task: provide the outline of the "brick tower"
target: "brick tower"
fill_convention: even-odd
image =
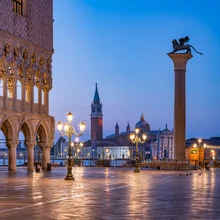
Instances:
[[[102,107],[102,103],[100,103],[100,100],[98,91],[97,86],[97,82],[96,85],[95,92],[93,102],[91,105],[91,139],[92,141],[101,140],[103,139],[103,120]]]

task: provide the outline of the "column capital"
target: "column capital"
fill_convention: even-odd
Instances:
[[[28,142],[24,143],[26,144],[28,148],[34,148],[36,144],[36,142]]]
[[[185,70],[186,68],[187,61],[191,59],[193,57],[191,53],[168,53],[168,56],[172,59],[174,64],[174,68],[175,70],[180,69]]]
[[[10,148],[13,147],[17,147],[18,143],[18,141],[12,141],[14,140],[10,141],[7,141],[6,145]]]

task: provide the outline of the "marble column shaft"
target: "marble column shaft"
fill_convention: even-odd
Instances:
[[[185,108],[186,110],[185,103],[186,103],[185,96],[185,79],[186,65],[188,60],[192,58],[192,55],[189,53],[178,53],[176,54],[168,54],[169,57],[173,60],[174,66],[175,78],[174,99],[174,159],[179,160],[184,160],[185,158],[185,151],[186,131],[186,117]]]

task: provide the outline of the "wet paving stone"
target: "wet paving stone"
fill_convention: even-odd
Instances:
[[[9,174],[6,167],[0,167],[0,219],[32,220],[51,219],[57,220],[64,219],[98,219],[102,220],[159,219],[168,219],[172,220],[181,219],[220,219],[220,211],[219,207],[220,197],[220,169],[214,169],[198,171],[173,171],[151,170],[141,170],[141,173],[133,173],[133,169],[127,168],[107,168],[77,167],[73,168],[74,181],[65,181],[66,168],[53,168],[51,172],[29,173],[23,168],[18,168],[17,173]]]

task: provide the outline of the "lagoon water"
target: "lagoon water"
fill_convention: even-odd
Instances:
[[[115,167],[120,166],[118,167],[123,166],[127,163],[126,162],[125,160],[110,160],[110,166]],[[85,167],[96,166],[96,160],[84,159],[83,160],[81,165]],[[64,166],[65,162],[65,159],[53,159],[53,160],[51,159],[50,163],[55,163],[60,165],[61,161]],[[16,166],[21,166],[25,164],[26,162],[27,164],[27,160],[22,158],[21,159],[17,159],[16,164],[18,165]],[[0,166],[8,166],[8,158],[2,159],[1,157],[0,159]]]

